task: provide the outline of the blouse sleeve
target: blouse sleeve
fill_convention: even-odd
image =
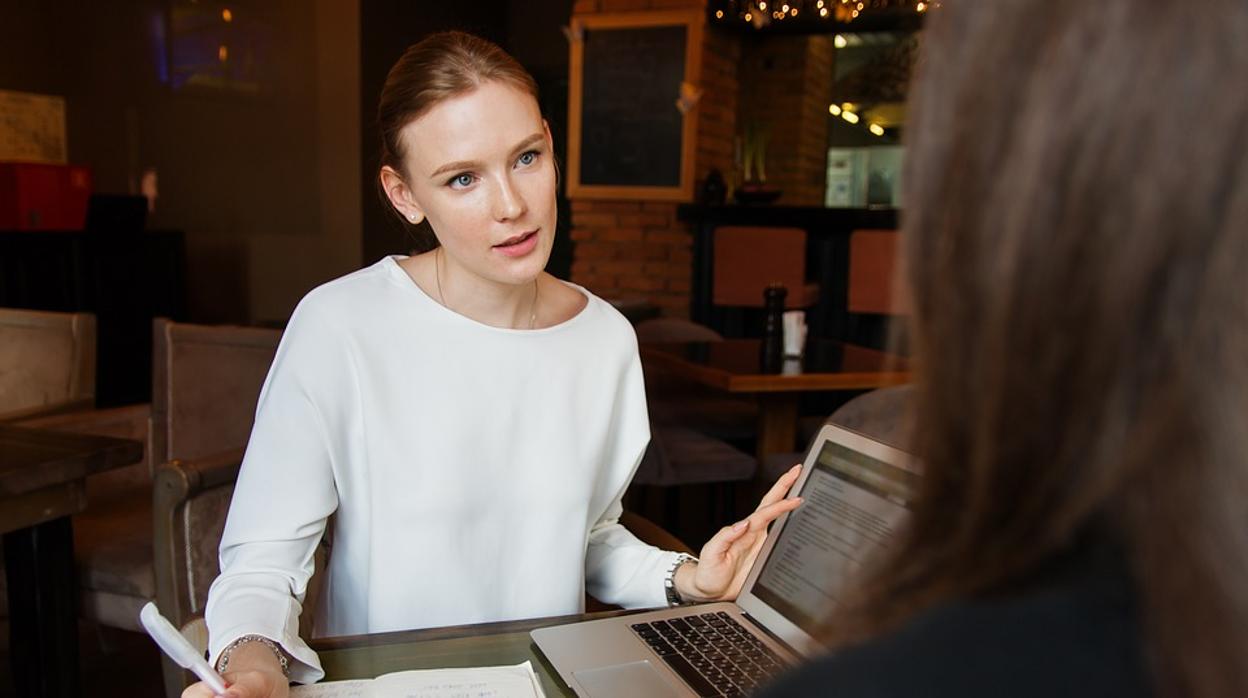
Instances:
[[[642,371],[635,336],[624,320],[631,346],[616,397],[616,422],[611,430],[612,437],[607,449],[609,482],[616,483],[616,489],[609,494],[609,503],[589,532],[586,556],[586,590],[600,601],[628,608],[648,608],[668,605],[662,581],[679,554],[642,543],[618,521],[622,511],[621,500],[645,452],[650,436]]]
[[[353,378],[351,358],[339,333],[332,332],[305,301],[297,308],[282,339],[259,398],[255,420],[230,507],[220,547],[220,575],[211,586],[206,609],[210,656],[214,665],[223,649],[240,636],[258,634],[278,642],[291,657],[290,674],[293,681],[308,683],[324,677],[318,657],[299,636],[299,616],[314,566],[313,555],[338,500],[334,476],[334,444],[343,427],[332,411],[351,401]]]

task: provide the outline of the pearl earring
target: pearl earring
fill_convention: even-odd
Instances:
[[[409,217],[410,223],[416,224],[417,222],[417,216],[414,214],[409,215]]]

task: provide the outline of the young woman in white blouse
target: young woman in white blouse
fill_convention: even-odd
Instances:
[[[249,697],[287,696],[288,681],[313,682],[324,676],[317,658],[297,632],[316,545],[335,514],[334,547],[315,617],[316,636],[354,634],[578,613],[586,591],[606,602],[632,607],[664,605],[669,574],[682,601],[734,599],[771,521],[800,502],[785,497],[797,470],[781,478],[750,518],[721,530],[702,549],[699,562],[643,544],[619,524],[620,501],[650,437],[635,334],[620,313],[584,289],[543,273],[555,235],[557,175],[550,132],[539,111],[534,80],[513,59],[490,42],[460,33],[442,33],[411,47],[390,72],[378,106],[383,145],[380,185],[394,210],[413,226],[427,221],[437,242],[432,251],[409,257],[393,256],[315,289],[295,309],[264,387],[221,545],[221,575],[212,586],[206,611],[212,660],[231,684],[228,694]],[[197,683],[184,696],[209,697],[211,690]]]

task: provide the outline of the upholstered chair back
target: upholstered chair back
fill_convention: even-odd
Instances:
[[[787,308],[805,308],[816,304],[819,294],[819,285],[806,282],[806,231],[800,228],[737,226],[724,226],[715,229],[713,236],[712,301],[716,306],[763,307],[763,290],[772,283],[780,283],[787,288],[785,303]]]
[[[157,464],[176,459],[194,459],[247,445],[258,397],[281,337],[281,330],[245,327],[193,325],[159,319],[154,322],[152,429],[152,463]]]
[[[92,407],[95,391],[96,344],[96,323],[93,315],[86,313],[64,313],[0,308],[0,421],[9,421],[50,412]]]

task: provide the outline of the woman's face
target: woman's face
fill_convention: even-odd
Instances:
[[[405,169],[410,203],[414,212],[427,218],[444,250],[446,262],[483,280],[505,284],[528,284],[546,267],[556,227],[556,179],[551,138],[537,104],[530,95],[502,82],[486,82],[472,92],[441,102],[418,119],[405,126],[400,135],[406,150]]]

